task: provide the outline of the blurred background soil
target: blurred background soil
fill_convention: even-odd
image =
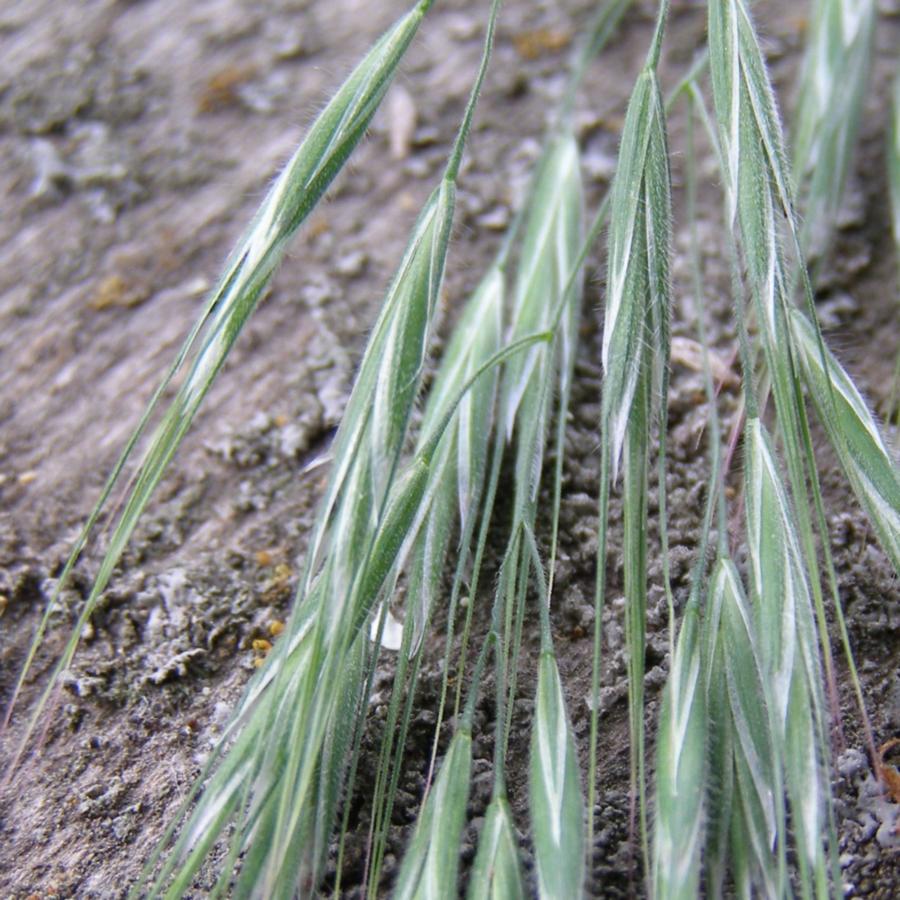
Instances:
[[[0,332],[0,703],[6,705],[56,577],[112,465],[272,178],[342,77],[406,4],[352,0],[131,0],[8,0],[0,8]],[[299,236],[198,417],[95,615],[63,684],[44,736],[0,793],[0,897],[123,897],[191,784],[254,667],[253,641],[286,617],[324,469],[308,465],[327,451],[370,326],[418,209],[439,176],[477,65],[488,3],[440,0],[429,14],[368,137]],[[562,91],[571,44],[590,18],[592,3],[509,0],[463,170],[436,354],[452,320],[493,254],[521,196],[552,107]],[[900,37],[897,3],[884,2],[860,149],[837,242],[817,301],[832,345],[879,410],[887,404],[899,336],[896,262],[888,225],[884,148],[888,87]],[[586,747],[595,559],[602,266],[596,253],[588,269],[583,333],[568,441],[555,635],[574,730]],[[878,743],[900,735],[900,588],[828,453],[821,460],[841,589]],[[677,601],[684,602],[706,485],[702,380],[690,361],[697,306],[691,295],[687,230],[680,227],[675,243],[676,343],[669,413],[671,561]],[[628,778],[618,510],[614,510],[605,629],[598,829],[590,887],[596,897],[638,894],[628,836]],[[847,894],[891,897],[899,891],[897,811],[872,778],[852,697],[842,683],[844,741],[835,745],[841,857]],[[649,39],[655,4],[637,1],[613,44],[588,74],[577,117],[589,211],[594,210],[612,175],[624,107]],[[727,368],[736,349],[718,177],[706,154],[699,224],[713,350]],[[96,543],[77,566],[0,747],[0,759],[9,759],[100,561]],[[420,795],[441,675],[438,643],[424,672],[385,874],[402,851]],[[783,106],[789,111],[805,26],[801,4],[755,4]],[[527,660],[512,732],[510,788],[529,864],[525,783],[534,660]],[[706,35],[703,2],[674,2],[663,77],[673,85]],[[665,610],[655,550],[647,658],[649,733],[668,666]],[[476,715],[474,783],[463,859],[470,859],[490,790],[491,707],[485,702]],[[384,651],[361,766],[374,766],[390,683],[392,655]],[[343,884],[349,897],[363,875],[367,809],[358,799]],[[684,223],[683,113],[671,121],[677,219]],[[725,381],[720,410],[728,425],[737,408],[737,377]]]

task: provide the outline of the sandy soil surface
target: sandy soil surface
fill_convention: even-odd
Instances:
[[[0,267],[0,704],[7,702],[45,602],[111,466],[270,180],[332,89],[405,3],[350,0],[85,1],[21,0],[0,10]],[[487,4],[442,0],[428,17],[367,140],[300,235],[207,401],[89,627],[39,749],[33,749],[0,796],[0,897],[111,898],[124,895],[189,786],[253,668],[252,642],[286,614],[323,475],[306,467],[329,447],[370,325],[417,210],[440,172],[477,64]],[[593,4],[509,1],[463,172],[441,335],[480,276],[518,202],[563,75],[570,43],[587,20]],[[883,163],[887,92],[900,32],[897,4],[883,3],[873,81],[842,226],[818,301],[832,344],[878,409],[887,402],[900,335]],[[602,269],[597,256],[590,265],[565,473],[559,598],[554,624],[572,724],[586,752],[596,523]],[[827,452],[821,459],[841,589],[878,743],[900,735],[900,592],[896,578]],[[596,897],[637,894],[628,835],[628,753],[619,546],[610,547],[601,728],[599,822],[590,887]],[[849,894],[889,897],[900,891],[898,813],[873,781],[850,691],[842,686],[844,734],[836,766],[842,866]],[[614,44],[590,70],[577,117],[590,209],[608,186],[628,94],[651,33],[653,4],[636,3]],[[706,471],[701,376],[676,360],[670,398],[671,567],[678,601],[683,603],[697,542]],[[699,214],[714,350],[727,365],[735,350],[718,178],[707,164]],[[435,652],[424,668],[386,870],[402,851],[421,792],[441,674]],[[100,560],[96,545],[79,562],[0,749],[8,759]],[[788,110],[805,20],[787,4],[757,3],[776,82]],[[525,769],[534,667],[526,661],[512,733],[510,789],[528,863]],[[673,84],[705,37],[704,3],[675,2],[663,74]],[[475,767],[464,859],[469,859],[490,791],[491,707],[486,701],[476,714]],[[651,734],[668,665],[663,590],[650,590],[647,723]],[[695,339],[685,228],[675,245],[676,339]],[[368,810],[358,797],[343,882],[348,897],[362,878]],[[360,766],[374,766],[385,709],[376,695]],[[682,120],[672,121],[677,213],[683,223]],[[391,152],[411,105],[416,114],[408,145]],[[727,421],[738,405],[736,383],[724,387],[721,410]],[[393,662],[387,652],[375,689],[383,697]],[[526,659],[537,660],[537,628],[527,628]]]

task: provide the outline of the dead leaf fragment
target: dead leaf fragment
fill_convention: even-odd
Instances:
[[[878,750],[878,775],[894,802],[900,804],[900,772],[897,767],[884,761],[889,751],[900,745],[900,738],[894,738],[884,743]]]
[[[697,372],[703,372],[703,346],[695,340],[681,336],[672,337],[671,346],[671,361]],[[737,388],[740,384],[740,379],[727,362],[721,355],[709,349],[708,357],[711,374],[716,385]]]
[[[267,567],[271,565],[273,561],[271,553],[267,550],[258,550],[254,555],[256,564],[261,567]]]
[[[139,305],[146,301],[150,294],[149,290],[145,286],[127,281],[121,274],[111,274],[103,279],[100,283],[95,294],[89,302],[90,308],[99,311],[113,307],[130,309]]]
[[[201,114],[214,112],[238,105],[240,101],[239,90],[241,86],[252,79],[256,73],[254,66],[245,66],[233,65],[222,69],[211,76],[204,87],[198,98],[197,109]]]
[[[513,37],[513,44],[520,57],[526,60],[533,60],[543,55],[558,52],[566,48],[571,41],[571,34],[568,30],[543,27],[537,29],[520,32]]]

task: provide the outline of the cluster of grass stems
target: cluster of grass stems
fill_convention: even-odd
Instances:
[[[747,0],[708,0],[708,48],[666,98],[657,73],[669,9],[665,0],[630,99],[613,186],[586,229],[573,113],[580,80],[630,7],[629,0],[604,2],[578,55],[523,204],[449,339],[416,427],[412,427],[448,255],[460,165],[490,56],[500,3],[493,0],[482,59],[448,164],[417,219],[373,329],[331,451],[330,470],[287,629],[248,687],[211,758],[133,892],[177,898],[186,893],[214,847],[220,848],[216,895],[274,898],[313,893],[337,847],[334,895],[338,897],[349,808],[381,637],[399,586],[404,589],[403,630],[373,791],[365,887],[371,897],[382,892],[384,858],[418,678],[437,606],[446,605],[445,668],[426,796],[391,890],[396,897],[454,897],[471,774],[474,710],[488,669],[495,689],[493,789],[467,885],[469,898],[525,896],[527,889],[507,787],[506,768],[527,604],[536,602],[541,634],[528,771],[528,830],[539,896],[564,900],[588,891],[596,822],[602,621],[611,497],[621,497],[633,817],[648,888],[655,898],[717,896],[729,885],[740,895],[837,897],[842,892],[830,784],[831,735],[838,719],[825,607],[832,606],[863,717],[862,697],[840,608],[807,412],[813,409],[886,555],[900,572],[900,479],[890,451],[854,382],[822,341],[813,304],[814,267],[826,259],[852,157],[869,72],[876,12],[873,0],[813,0],[793,134],[792,166]],[[24,751],[141,514],[291,239],[363,136],[431,2],[420,0],[371,50],[325,108],[269,193],[115,467],[59,581],[61,590],[146,430],[155,422],[77,626],[25,731]],[[695,126],[702,128],[719,161],[742,371],[743,492],[728,503],[714,380],[705,356],[711,484],[690,589],[680,617],[669,581],[665,490],[672,213],[667,115],[679,103],[687,116],[686,188],[700,343],[707,352],[696,220]],[[567,417],[579,334],[584,263],[605,225],[608,237],[602,356],[604,381],[597,432],[600,452],[598,552],[588,764],[582,772],[554,649],[552,622]],[[670,613],[670,669],[658,722],[652,800],[646,770],[644,676],[648,579],[648,503],[655,455],[664,586]],[[507,536],[492,591],[478,587],[504,459],[513,478]],[[900,237],[900,149],[896,109],[889,147],[896,234]],[[731,555],[728,536],[742,514],[746,580]],[[474,608],[486,595],[488,628],[475,648]],[[52,617],[54,597],[35,637],[26,672]],[[446,563],[456,557],[449,597],[442,593]],[[543,489],[551,498],[549,523],[537,513]],[[442,747],[441,724],[450,720],[454,736]]]

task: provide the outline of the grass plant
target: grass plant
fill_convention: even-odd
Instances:
[[[609,267],[602,353],[605,376],[601,410],[600,531],[595,609],[596,622],[601,620],[605,581],[605,532],[609,506],[609,481],[617,481],[620,459],[624,457],[622,499],[624,510],[624,560],[631,753],[631,782],[633,803],[639,803],[645,862],[649,860],[645,798],[643,694],[647,587],[647,519],[650,440],[655,411],[665,406],[669,350],[669,258],[671,238],[671,194],[665,110],[656,73],[669,3],[662,3],[653,41],[631,97],[623,130],[619,167],[613,184],[609,233]],[[592,767],[597,729],[597,703],[592,704]],[[595,640],[594,670],[599,671],[599,656]]]
[[[216,896],[283,898],[312,895],[322,887],[330,855],[337,855],[334,895],[340,897],[343,855],[373,680],[388,615],[404,619],[384,737],[374,778],[363,891],[369,896],[448,897],[460,892],[459,851],[467,813],[481,684],[494,684],[493,786],[466,886],[468,898],[577,898],[592,888],[598,784],[601,655],[612,503],[621,502],[633,826],[650,893],[656,898],[737,895],[836,897],[842,893],[829,779],[834,682],[825,604],[830,596],[858,698],[863,700],[840,607],[806,404],[807,396],[891,564],[900,573],[900,474],[861,392],[821,337],[806,258],[822,259],[829,248],[852,160],[868,78],[876,12],[872,0],[815,0],[789,155],[765,60],[747,0],[708,0],[708,47],[665,104],[659,78],[670,4],[661,0],[647,55],[629,98],[612,189],[584,229],[585,200],[574,120],[582,79],[629,10],[630,0],[603,3],[573,64],[528,191],[498,253],[458,318],[426,397],[421,387],[451,246],[457,185],[495,35],[501,3],[492,0],[483,55],[446,167],[420,213],[374,325],[330,453],[330,468],[287,628],[244,693],[218,745],[132,893],[175,898],[187,895],[199,870],[218,854]],[[151,496],[291,239],[361,138],[431,3],[422,0],[381,38],[327,105],[264,201],[108,480],[59,580],[64,587],[133,451],[158,416],[80,617],[24,732],[22,754]],[[667,108],[685,99],[689,115],[688,204],[695,297],[703,296],[696,225],[695,116],[705,122],[722,177],[743,380],[743,487],[729,499],[702,305],[699,319],[709,417],[711,473],[691,584],[679,618],[669,577],[666,499],[673,212]],[[589,736],[583,748],[576,739],[554,642],[558,552],[568,418],[582,311],[584,264],[609,216],[601,359],[597,556]],[[420,668],[437,641],[444,647],[444,672],[432,753],[419,815],[396,876],[386,885],[385,865]],[[524,632],[536,619],[540,630],[527,778],[527,838],[534,855],[534,878],[525,878],[507,769],[513,718],[525,673]],[[649,562],[658,554],[670,618],[670,669],[657,723],[648,723],[644,690]],[[477,606],[489,531],[502,528],[504,536],[489,609]],[[890,155],[895,229],[900,235],[897,127],[896,109]],[[648,539],[654,445],[660,538],[659,554]],[[652,814],[647,796],[646,727],[657,728]],[[504,471],[511,473],[509,521],[499,522],[495,506]],[[32,665],[56,603],[54,596],[39,626],[18,687]],[[746,581],[728,544],[729,527],[746,549]],[[713,115],[703,99],[708,58]],[[451,588],[444,591],[444,570],[456,556]],[[446,607],[446,633],[435,630],[440,606]],[[451,715],[453,736],[445,746],[442,726]],[[166,404],[167,389],[184,370],[184,379]],[[474,664],[467,650],[483,640]]]

